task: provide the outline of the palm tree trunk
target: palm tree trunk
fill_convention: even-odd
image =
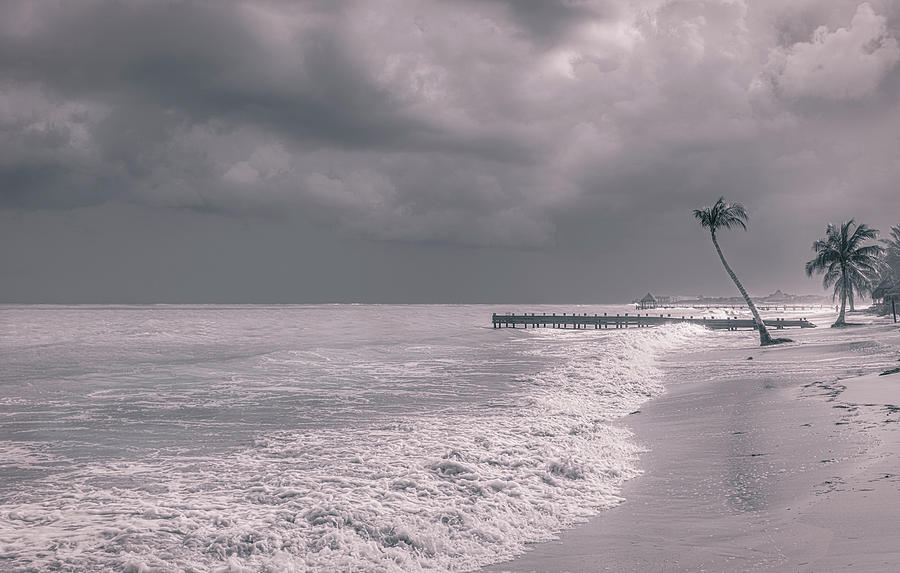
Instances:
[[[723,265],[734,283],[745,300],[752,314],[759,333],[761,346],[769,345],[774,343],[770,335],[753,302],[737,277],[727,262],[718,243],[714,232],[711,232],[711,237],[717,252]]]
[[[843,326],[846,324],[845,317],[847,298],[847,274],[843,264],[842,266],[841,300],[841,307],[839,316],[835,323],[831,326]]]

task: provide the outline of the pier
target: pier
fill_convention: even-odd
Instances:
[[[537,314],[501,314],[493,313],[492,318],[493,328],[545,328],[600,329],[641,328],[673,323],[689,323],[702,325],[708,328],[726,330],[757,329],[753,319],[698,317],[691,315],[672,316],[671,314],[660,314],[656,315],[635,313],[629,313],[612,315],[604,314]],[[763,319],[766,327],[778,330],[789,328],[812,328],[816,326],[805,318],[795,319],[774,318],[776,319]]]
[[[679,302],[675,303],[658,304],[647,308],[658,309],[700,309],[711,310],[715,309],[750,310],[746,305],[731,304],[701,303]],[[785,311],[822,310],[823,305],[801,305],[778,303],[779,304],[767,303],[755,304],[757,310],[762,311],[782,310]],[[639,303],[635,303],[635,308],[640,308]]]

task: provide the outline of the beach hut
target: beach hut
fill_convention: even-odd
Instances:
[[[648,292],[639,302],[640,306],[640,309],[649,309],[656,308],[657,304],[657,300]]]

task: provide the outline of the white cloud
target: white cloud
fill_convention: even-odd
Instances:
[[[242,184],[253,184],[259,181],[259,172],[255,169],[246,161],[240,161],[231,166],[224,175],[225,179],[231,182]]]
[[[859,5],[849,27],[841,27],[831,32],[826,26],[817,27],[810,42],[798,42],[787,48],[773,52],[769,64],[769,69],[781,94],[793,98],[813,98],[836,101],[843,100],[858,100],[874,93],[887,73],[900,61],[900,50],[896,39],[889,34],[885,17],[876,14],[870,4],[864,3]]]

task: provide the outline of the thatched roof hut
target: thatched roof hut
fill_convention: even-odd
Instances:
[[[656,308],[657,304],[657,300],[648,292],[639,302],[641,309]]]

